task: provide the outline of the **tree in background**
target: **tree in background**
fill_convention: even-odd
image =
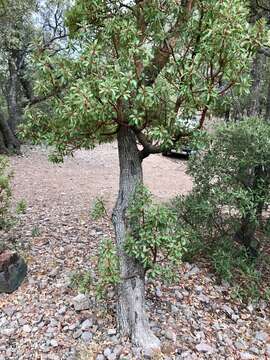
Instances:
[[[40,3],[35,0],[26,0],[22,1],[6,0],[1,7],[3,9],[0,21],[0,88],[0,153],[6,153],[19,152],[20,148],[20,143],[16,137],[17,127],[23,120],[23,110],[27,104],[34,102],[38,103],[40,99],[34,98],[32,86],[34,74],[30,62],[30,56],[37,43],[41,44],[40,48],[49,50],[51,56],[61,49],[60,41],[66,37],[66,32],[63,20],[64,7],[61,1],[54,2],[50,1]]]
[[[127,233],[134,233],[127,216],[127,210],[137,184],[143,182],[142,160],[151,154],[179,146],[184,138],[204,124],[207,112],[211,112],[218,98],[234,86],[243,89],[254,49],[261,44],[264,37],[264,26],[262,20],[252,26],[247,22],[248,10],[243,1],[227,0],[221,2],[214,0],[186,1],[110,1],[78,0],[68,14],[67,21],[71,37],[70,44],[73,54],[62,53],[52,57],[43,52],[36,57],[39,73],[36,87],[40,97],[49,98],[49,112],[39,107],[33,107],[27,111],[28,121],[24,129],[25,135],[55,146],[54,160],[60,160],[74,150],[82,148],[89,149],[102,142],[116,138],[118,143],[120,173],[118,198],[113,213],[113,219],[120,265],[120,282],[118,288],[118,324],[122,334],[130,336],[135,344],[149,351],[159,347],[159,341],[152,333],[146,316],[144,302],[145,270],[142,263],[127,255],[124,249]],[[201,116],[191,130],[184,121],[198,111]]]

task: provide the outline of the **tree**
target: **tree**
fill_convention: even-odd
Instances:
[[[17,127],[23,120],[23,110],[25,106],[33,101],[37,103],[39,99],[34,99],[32,85],[33,73],[29,59],[37,41],[41,42],[41,47],[49,50],[51,56],[61,49],[61,42],[66,36],[66,29],[63,22],[63,14],[65,8],[60,0],[55,2],[51,1],[42,2],[41,4],[35,0],[26,0],[18,2],[13,0],[7,0],[3,5],[3,11],[0,20],[0,27],[1,31],[0,40],[0,81],[1,85],[0,102],[0,153],[19,152],[20,148],[20,143],[16,137]]]
[[[71,37],[70,44],[74,54],[59,54],[53,58],[37,54],[40,81],[35,85],[40,95],[50,99],[50,110],[33,107],[27,111],[28,121],[24,129],[24,134],[55,147],[54,160],[61,160],[67,154],[79,148],[89,149],[101,142],[116,138],[118,143],[120,173],[118,198],[113,213],[113,219],[120,265],[120,283],[118,287],[118,324],[122,334],[129,335],[134,343],[149,351],[159,347],[159,341],[151,332],[144,306],[145,271],[142,264],[126,254],[124,248],[126,236],[131,229],[126,215],[129,204],[137,184],[143,182],[142,162],[145,157],[180,145],[183,138],[189,135],[191,130],[186,128],[184,119],[199,111],[201,116],[193,131],[202,127],[207,113],[211,111],[217,99],[234,86],[242,86],[248,71],[253,50],[260,45],[264,35],[264,27],[262,21],[251,27],[247,21],[248,10],[242,1],[189,0],[151,1],[106,1],[78,0],[68,14],[67,21]]]

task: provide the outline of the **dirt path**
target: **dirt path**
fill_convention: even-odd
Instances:
[[[112,208],[117,195],[118,185],[118,177],[119,173],[117,148],[116,144],[104,144],[91,151],[80,151],[76,152],[73,158],[69,158],[61,165],[52,164],[48,160],[46,151],[39,148],[26,149],[23,157],[16,157],[11,159],[12,167],[14,171],[13,192],[15,200],[25,199],[28,205],[32,207],[48,206],[53,208],[63,206],[73,206],[79,211],[90,207],[93,200],[98,196],[102,196],[106,201],[109,208]],[[166,158],[160,155],[152,155],[143,162],[145,182],[157,198],[162,201],[166,200],[180,193],[185,194],[191,189],[192,183],[190,178],[185,174],[186,166],[186,162],[176,159]]]

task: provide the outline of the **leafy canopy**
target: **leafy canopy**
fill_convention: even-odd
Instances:
[[[172,147],[186,130],[182,119],[198,112],[202,114],[198,128],[202,125],[206,112],[211,110],[218,98],[234,85],[243,90],[248,86],[247,75],[252,54],[255,48],[261,45],[265,38],[264,25],[261,20],[253,27],[247,22],[248,14],[246,2],[241,0],[226,0],[222,1],[210,0],[185,1],[171,0],[165,2],[156,0],[132,1],[78,0],[68,13],[66,21],[70,32],[70,51],[52,57],[39,53],[34,60],[38,62],[37,68],[39,80],[36,84],[36,90],[42,95],[50,97],[50,111],[37,107],[27,111],[28,121],[23,134],[55,146],[60,157],[77,148],[92,148],[95,144],[111,139],[121,125],[132,127],[140,141],[146,136],[147,140],[157,143],[163,147]]]

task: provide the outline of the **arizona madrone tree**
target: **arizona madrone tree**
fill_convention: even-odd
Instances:
[[[59,160],[74,150],[82,148],[89,149],[102,142],[117,138],[118,146],[120,173],[118,198],[113,213],[117,249],[119,257],[121,282],[118,287],[118,302],[117,306],[118,324],[122,334],[131,336],[133,342],[147,350],[159,348],[160,342],[151,332],[144,306],[145,273],[143,265],[125,253],[124,248],[126,236],[130,229],[126,214],[130,200],[137,184],[143,182],[142,161],[148,156],[180,145],[183,137],[188,136],[191,130],[186,128],[182,120],[199,111],[200,119],[191,131],[202,127],[206,117],[217,99],[234,86],[242,87],[248,71],[253,50],[260,45],[264,35],[264,27],[262,21],[252,26],[247,22],[248,11],[244,1],[234,0],[217,1],[213,0],[127,1],[77,0],[67,16],[67,23],[70,34],[70,46],[73,50],[73,56],[61,54],[52,58],[43,53],[37,55],[39,79],[35,86],[40,96],[50,97],[49,108],[32,107],[27,110],[28,121],[24,129],[24,134],[36,140],[55,146],[54,160]]]

